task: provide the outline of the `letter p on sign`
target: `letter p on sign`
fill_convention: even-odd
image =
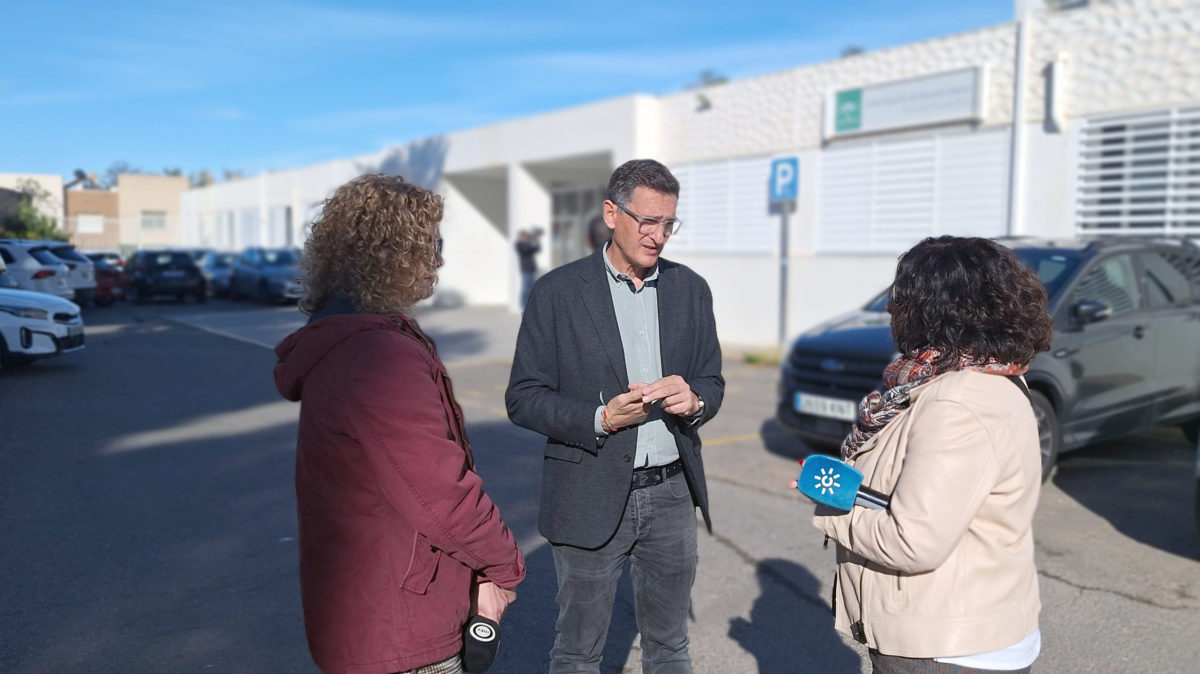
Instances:
[[[798,193],[799,172],[798,167],[798,158],[794,157],[774,159],[771,166],[770,191],[770,199],[772,203],[783,201],[792,201],[797,199]]]

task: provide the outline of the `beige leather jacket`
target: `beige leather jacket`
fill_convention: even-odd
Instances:
[[[836,627],[884,654],[916,658],[948,657],[983,653],[1015,644],[1035,630],[1040,608],[1031,525],[1039,496],[1041,468],[1037,426],[1030,403],[1018,386],[1002,376],[958,370],[914,389],[911,404],[862,447],[849,461],[864,474],[864,485],[892,496],[888,511],[855,507],[848,515],[816,516],[813,523],[838,543],[835,600]]]

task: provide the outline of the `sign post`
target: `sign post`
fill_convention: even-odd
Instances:
[[[799,188],[799,163],[797,157],[786,157],[773,160],[771,166],[769,197],[769,207],[781,215],[780,237],[780,275],[778,338],[781,350],[786,348],[787,304],[789,248],[789,229],[788,214],[794,210]]]

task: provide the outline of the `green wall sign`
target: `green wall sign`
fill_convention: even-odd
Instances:
[[[834,133],[842,133],[860,130],[862,123],[862,88],[836,92],[836,105]]]

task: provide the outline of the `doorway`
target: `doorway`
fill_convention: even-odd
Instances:
[[[589,238],[588,228],[590,223],[601,215],[601,209],[604,199],[604,186],[593,188],[562,188],[552,191],[552,210],[550,239],[551,267],[555,268],[590,254],[593,249],[594,236]]]

